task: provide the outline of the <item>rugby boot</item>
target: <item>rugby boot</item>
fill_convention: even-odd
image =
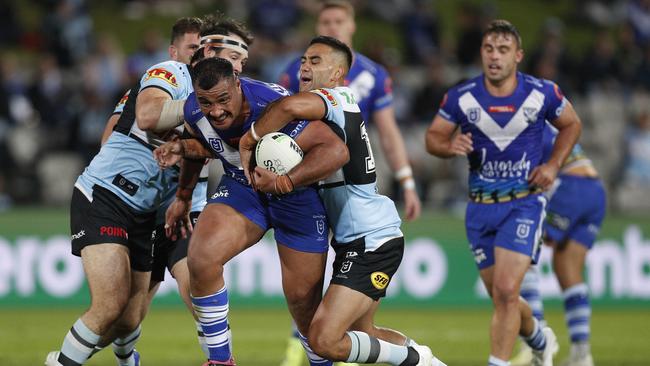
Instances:
[[[553,356],[557,353],[559,349],[559,345],[556,336],[550,327],[544,327],[542,330],[546,339],[546,347],[542,350],[533,350],[533,358],[531,364],[533,366],[553,366]]]

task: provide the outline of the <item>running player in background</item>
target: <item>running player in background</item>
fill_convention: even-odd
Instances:
[[[444,98],[438,113],[427,132],[426,143],[428,152],[442,158],[449,158],[460,155],[468,157],[470,170],[469,181],[470,192],[465,221],[468,240],[484,284],[493,301],[494,309],[490,330],[491,349],[488,364],[492,366],[507,366],[518,333],[533,350],[533,365],[550,366],[558,349],[557,340],[551,328],[540,326],[527,302],[519,296],[521,282],[531,262],[537,262],[546,201],[541,192],[550,188],[580,134],[581,123],[572,106],[554,83],[517,72],[517,66],[523,57],[521,38],[515,27],[505,20],[495,20],[489,25],[482,38],[481,53],[483,74],[450,89]],[[549,160],[542,162],[544,127],[546,119],[559,129]]]
[[[317,355],[330,360],[373,364],[378,363],[407,366],[443,366],[428,347],[419,345],[398,331],[374,326],[374,315],[392,277],[400,265],[404,248],[404,239],[400,228],[401,220],[393,202],[388,198],[377,193],[372,151],[362,115],[352,90],[344,86],[344,79],[352,64],[352,52],[348,46],[332,37],[320,36],[313,39],[301,60],[300,77],[300,93],[284,98],[270,106],[242,138],[239,147],[243,165],[249,167],[253,150],[259,137],[282,128],[295,119],[322,120],[336,133],[334,137],[344,142],[350,159],[341,163],[335,173],[322,180],[309,173],[316,161],[306,159],[285,175],[279,175],[259,167],[247,173],[258,190],[271,193],[282,181],[290,181],[292,188],[319,183],[319,191],[331,222],[333,234],[332,245],[336,253],[333,276],[309,328],[309,344]]]
[[[232,65],[226,60],[216,58],[199,61],[193,69],[195,95],[189,96],[185,107],[186,133],[198,139],[187,138],[165,144],[153,152],[163,168],[176,163],[180,156],[191,158],[212,156],[221,160],[224,168],[222,179],[196,224],[189,247],[188,264],[190,270],[192,301],[204,331],[210,354],[209,360],[205,365],[234,365],[228,329],[228,296],[223,275],[224,265],[231,259],[260,240],[266,231],[273,227],[280,259],[284,292],[290,312],[301,332],[306,333],[321,298],[327,250],[327,236],[329,229],[324,207],[316,190],[312,187],[294,190],[291,181],[279,182],[272,194],[256,193],[246,180],[237,148],[241,137],[269,104],[289,93],[283,87],[237,76],[233,72]],[[319,121],[297,121],[282,131],[294,138],[305,153],[305,159],[318,161],[309,173],[320,179],[324,178],[335,170],[332,166],[347,159],[344,145],[325,124]],[[173,234],[179,221],[190,228],[186,216],[191,204],[190,199],[198,173],[183,165],[176,200],[167,211],[168,234]],[[332,365],[328,361],[314,355],[309,357],[313,365]]]
[[[570,366],[594,366],[589,343],[591,330],[590,326],[591,308],[589,301],[588,287],[585,283],[583,275],[586,255],[593,246],[605,215],[606,205],[606,192],[594,166],[584,153],[577,143],[562,167],[553,187],[548,193],[550,199],[544,224],[544,243],[553,248],[553,268],[563,293],[566,324],[568,328],[571,345],[569,357],[561,365]],[[539,279],[536,266],[532,266],[526,274],[522,285],[521,294],[531,305],[534,314],[540,321],[544,321],[542,301],[539,292]],[[547,124],[544,134],[544,158],[548,159],[557,131],[551,126]],[[522,366],[531,364],[532,354],[529,348],[524,346],[512,362],[512,366]]]
[[[344,83],[353,90],[365,122],[376,128],[379,134],[381,147],[387,158],[390,168],[395,172],[394,176],[401,184],[403,195],[406,220],[414,220],[419,217],[421,210],[421,203],[417,194],[403,139],[395,118],[392,93],[392,81],[385,68],[358,52],[353,52],[353,63]],[[318,35],[329,36],[338,39],[352,49],[352,38],[356,30],[354,7],[347,0],[327,0],[323,2],[317,17],[316,31]],[[290,64],[281,78],[280,83],[292,92],[298,92],[300,83],[299,74],[301,62],[299,57]]]

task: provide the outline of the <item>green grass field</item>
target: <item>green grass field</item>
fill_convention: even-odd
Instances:
[[[451,366],[485,365],[488,354],[488,327],[490,314],[488,310],[434,310],[384,309],[379,311],[377,319],[379,324],[400,329],[421,343],[431,346],[435,354]],[[0,365],[5,366],[41,365],[47,353],[59,347],[65,333],[80,313],[81,309],[42,309],[38,310],[4,309],[0,313]],[[650,338],[650,309],[604,309],[594,308],[592,345],[594,358],[598,366],[635,366],[650,365],[650,348],[647,343]],[[188,313],[181,308],[153,307],[143,326],[143,336],[138,344],[144,366],[201,365],[202,357],[194,336],[193,323]],[[230,311],[234,338],[234,352],[239,365],[273,366],[280,364],[290,325],[286,311],[282,309],[270,309],[260,310],[235,308]],[[556,331],[561,343],[561,349],[557,361],[566,357],[568,347],[562,312],[555,308],[547,313],[547,318]],[[87,365],[115,365],[112,353],[106,350],[93,358]]]

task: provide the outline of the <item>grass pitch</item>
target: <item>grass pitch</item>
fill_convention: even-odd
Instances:
[[[429,345],[435,354],[450,366],[485,365],[489,352],[488,329],[490,314],[489,309],[402,309],[386,308],[378,311],[377,324],[401,330],[421,343]],[[79,308],[67,309],[1,309],[0,314],[0,366],[42,365],[47,352],[59,348],[64,335],[83,310]],[[592,348],[596,364],[600,366],[635,366],[650,365],[650,348],[647,343],[650,338],[650,310],[641,308],[627,309],[606,309],[594,308],[592,331]],[[143,335],[137,347],[142,356],[142,365],[147,366],[200,366],[203,360],[195,338],[194,325],[190,315],[181,307],[159,307],[154,306],[143,324]],[[282,358],[287,336],[290,331],[290,322],[285,309],[252,309],[232,308],[230,317],[234,338],[234,353],[239,365],[272,366],[279,365]],[[556,362],[567,356],[568,342],[561,309],[547,310],[547,318],[556,332],[561,343],[561,349]],[[104,350],[90,360],[87,365],[116,365],[111,351]]]

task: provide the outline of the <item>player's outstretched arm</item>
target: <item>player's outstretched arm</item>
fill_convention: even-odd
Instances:
[[[471,133],[464,134],[457,130],[457,125],[447,120],[438,114],[434,119],[427,132],[425,139],[426,148],[428,153],[441,158],[450,158],[459,155],[466,155],[473,151],[473,146]]]
[[[186,100],[172,100],[169,93],[159,88],[149,87],[140,91],[136,100],[136,121],[139,128],[145,131],[149,131],[161,132],[169,130],[183,124],[184,118],[183,107]]]
[[[535,168],[532,172],[529,179],[530,184],[546,190],[551,186],[564,162],[571,152],[581,133],[582,128],[581,121],[570,102],[567,103],[559,117],[551,122],[558,130],[558,131],[549,160],[545,163]]]
[[[344,142],[324,123],[320,121],[312,121],[295,140],[305,153],[303,160],[287,174],[283,176],[279,176],[261,167],[256,167],[253,173],[256,189],[266,193],[285,194],[298,187],[315,183],[328,177],[346,164],[349,160],[349,152]]]

